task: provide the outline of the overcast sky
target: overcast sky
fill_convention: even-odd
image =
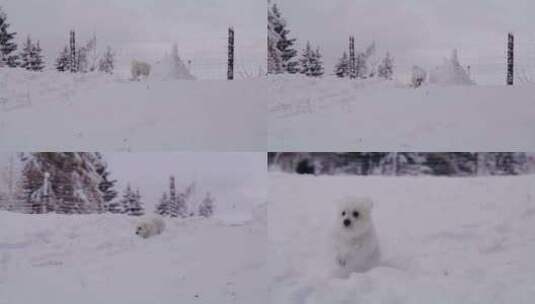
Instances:
[[[298,38],[299,50],[307,40],[320,47],[329,63],[333,64],[347,47],[349,35],[356,35],[357,48],[365,47],[376,40],[378,55],[383,56],[388,49],[394,55],[399,66],[405,69],[415,64],[429,67],[441,63],[443,57],[449,56],[453,48],[458,48],[462,65],[473,65],[476,79],[478,72],[483,73],[490,69],[494,72],[499,69],[499,80],[503,83],[502,71],[504,67],[505,42],[508,31],[515,31],[517,43],[517,64],[530,68],[535,78],[535,1],[531,0],[350,0],[272,0],[278,3],[291,31],[290,36]],[[333,67],[327,67],[329,73]],[[479,75],[484,78],[489,75]]]
[[[236,67],[258,71],[259,66],[264,66],[266,61],[266,5],[264,0],[93,0],[2,0],[0,4],[7,14],[12,31],[18,32],[18,40],[22,41],[28,34],[40,41],[49,62],[54,60],[57,54],[67,44],[69,30],[75,28],[79,41],[85,41],[95,33],[98,40],[98,47],[103,50],[108,44],[117,51],[122,65],[126,65],[134,58],[153,62],[161,58],[171,47],[172,43],[178,43],[181,55],[184,59],[192,61],[192,69],[198,76],[211,78],[224,77],[228,26],[234,26],[236,33]]]

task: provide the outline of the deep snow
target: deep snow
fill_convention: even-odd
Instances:
[[[268,107],[268,138],[270,151],[335,151],[339,152],[354,151],[424,151],[433,152],[456,151],[530,151],[535,149],[535,84],[511,87],[501,86],[441,86],[429,85],[416,89],[395,81],[365,80],[356,81],[330,78],[312,79],[282,76],[270,78],[270,95]]]
[[[192,218],[184,220],[166,219],[166,230],[160,235],[147,239],[142,239],[134,234],[138,218],[119,215],[88,215],[84,216],[40,215],[25,215],[0,211],[0,302],[6,304],[69,303],[112,303],[116,304],[153,303],[267,303],[268,298],[266,260],[266,211],[264,207],[256,210],[252,220],[242,221]]]
[[[255,79],[230,81],[222,80],[190,81],[183,80],[167,81],[153,79],[137,82],[120,75],[111,76],[99,74],[89,74],[75,75],[50,71],[39,73],[15,69],[0,69],[0,150],[7,151],[163,151],[171,150],[194,151],[216,150],[221,151],[265,151],[267,136],[266,98],[267,84],[264,80]]]
[[[463,178],[415,177],[301,176],[272,172],[270,176],[270,186],[268,212],[269,216],[268,229],[272,303],[305,303],[310,304],[333,303],[531,303],[535,295],[535,176]],[[340,279],[331,275],[334,263],[330,240],[330,229],[337,209],[332,200],[345,195],[368,196],[376,200],[373,215],[383,255],[382,265],[364,273],[354,273],[347,279]]]

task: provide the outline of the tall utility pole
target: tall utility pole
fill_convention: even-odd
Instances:
[[[227,79],[229,80],[233,80],[234,76],[234,29],[230,26],[228,33],[229,31],[228,38],[228,64]]]
[[[76,53],[75,34],[74,30],[71,30],[70,33],[70,71],[74,73],[77,72],[77,66]]]
[[[350,36],[349,39],[349,49],[350,69],[350,78],[354,79],[355,77],[356,79],[356,68],[355,49],[355,40],[354,36]]]
[[[507,85],[513,85],[514,81],[514,35],[511,33],[508,34],[507,56]]]

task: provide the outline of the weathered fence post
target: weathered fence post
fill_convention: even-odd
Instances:
[[[350,67],[350,78],[354,79],[355,77],[356,79],[356,68],[355,49],[355,40],[354,36],[350,36],[349,39],[349,47]]]
[[[234,78],[234,30],[231,26],[229,29],[228,40],[228,64],[227,79],[229,80],[233,80]]]
[[[75,34],[74,30],[71,30],[70,33],[70,71],[74,73],[75,72],[77,72],[77,66],[76,53]]]
[[[511,33],[508,34],[507,56],[507,85],[513,85],[514,81],[514,35]]]

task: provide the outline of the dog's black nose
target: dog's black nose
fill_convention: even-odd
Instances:
[[[346,227],[351,225],[351,221],[349,219],[345,219],[343,222],[344,226],[346,226]]]

